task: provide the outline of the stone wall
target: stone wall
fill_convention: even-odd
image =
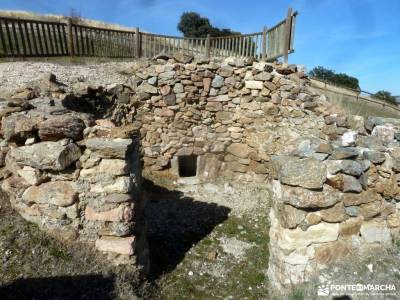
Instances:
[[[271,222],[270,237],[270,261],[268,275],[273,284],[280,287],[285,287],[308,280],[321,269],[352,255],[359,257],[379,251],[384,247],[391,247],[394,240],[399,240],[400,220],[400,190],[398,186],[400,154],[400,143],[394,139],[395,127],[390,125],[377,125],[372,122],[366,128],[373,129],[371,135],[361,135],[366,129],[360,126],[358,131],[352,130],[347,131],[337,140],[330,142],[306,138],[299,144],[295,156],[273,156],[272,161],[273,168],[271,187],[273,194],[273,208],[270,213]],[[327,117],[326,122],[336,122],[337,118]],[[374,119],[380,123],[382,119]]]
[[[304,135],[319,135],[318,127],[323,125],[323,118],[313,114],[325,100],[320,95],[309,92],[302,72],[298,72],[295,66],[270,65],[266,63],[240,59],[228,59],[224,61],[197,60],[191,63],[184,64],[159,60],[159,64],[145,65],[138,69],[132,79],[135,86],[132,90],[130,103],[136,103],[133,121],[140,129],[141,143],[144,161],[144,168],[154,172],[165,171],[179,179],[179,157],[195,156],[197,160],[196,180],[208,182],[219,178],[251,181],[266,182],[269,173],[268,166],[271,155],[278,153],[290,153],[291,141]],[[121,105],[121,110],[129,111],[126,105]],[[128,124],[133,120],[122,120],[120,122]]]
[[[199,184],[220,182],[222,188],[211,188],[209,193],[224,191],[224,183],[232,181],[242,184],[268,186],[273,194],[271,215],[269,279],[276,286],[289,286],[309,279],[313,272],[351,253],[359,255],[374,248],[389,247],[398,236],[400,225],[398,175],[400,159],[399,124],[398,119],[368,118],[342,115],[324,96],[310,89],[308,78],[294,65],[273,64],[235,58],[209,60],[186,57],[172,59],[162,54],[153,62],[139,61],[121,72],[128,75],[126,82],[104,87],[86,87],[72,94],[64,92],[51,76],[37,88],[19,91],[16,97],[26,99],[21,102],[10,104],[3,110],[1,155],[11,175],[3,183],[4,188],[13,195],[14,206],[27,218],[40,223],[45,228],[63,228],[64,232],[95,243],[100,250],[113,251],[129,257],[136,251],[146,258],[143,213],[144,202],[140,195],[140,170],[136,148],[140,147],[144,175],[155,182],[168,182],[176,189],[187,190]],[[258,195],[243,197],[242,202],[269,196],[262,187]],[[42,98],[44,91],[51,99]]]
[[[154,174],[164,174],[165,178],[171,178],[179,185],[222,181],[257,182],[262,186],[268,183],[273,194],[272,200],[270,240],[270,264],[268,275],[274,286],[285,287],[308,280],[315,271],[351,254],[362,255],[366,252],[391,246],[398,237],[400,225],[398,175],[398,168],[400,148],[398,130],[399,121],[395,119],[371,118],[366,120],[359,116],[346,116],[326,100],[325,96],[315,93],[309,86],[309,80],[295,66],[263,63],[237,59],[228,59],[223,61],[198,60],[193,63],[181,64],[171,61],[159,60],[159,64],[142,67],[133,77],[137,85],[134,101],[145,101],[145,105],[138,107],[134,119],[140,123],[141,141],[145,170]],[[179,157],[197,156],[197,174],[188,180],[179,175]]]
[[[128,136],[107,119],[95,119],[96,113],[82,113],[66,108],[68,95],[64,95],[63,102],[47,89],[37,90],[32,94],[26,93],[2,100],[3,114],[1,132],[3,137],[1,150],[2,154],[3,175],[2,189],[9,194],[12,206],[27,220],[34,223],[54,236],[67,242],[78,240],[91,244],[97,249],[106,253],[114,263],[134,264],[138,263],[147,269],[148,261],[144,214],[144,202],[141,189],[141,170],[138,138],[132,134]],[[54,82],[55,78],[51,76],[43,82],[50,85],[55,85],[54,93],[64,94]]]

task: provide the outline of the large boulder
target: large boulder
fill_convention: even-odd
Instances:
[[[63,170],[80,158],[81,152],[79,147],[73,143],[66,144],[64,140],[57,142],[43,142],[28,146],[24,146],[12,149],[8,153],[6,157],[6,167],[12,171],[15,171],[19,168],[26,166],[42,170],[50,170],[59,171]]]
[[[24,202],[29,203],[50,204],[60,206],[69,206],[73,204],[77,199],[78,195],[71,183],[67,181],[56,181],[44,183],[38,186],[31,186],[23,193],[22,198]]]
[[[53,117],[47,120],[40,123],[38,127],[40,139],[44,141],[56,141],[65,138],[69,138],[73,140],[78,140],[82,139],[83,130],[85,129],[85,124],[82,119],[74,116],[68,115],[64,115],[62,116]]]

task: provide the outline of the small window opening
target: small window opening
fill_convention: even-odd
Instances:
[[[179,176],[182,177],[191,177],[196,176],[197,172],[197,156],[193,155],[189,156],[178,156],[178,160]]]

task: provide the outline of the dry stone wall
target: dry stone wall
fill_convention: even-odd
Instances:
[[[1,151],[3,171],[2,189],[9,194],[12,206],[27,220],[36,224],[42,229],[60,239],[69,242],[78,240],[91,244],[97,249],[106,253],[114,263],[134,264],[138,263],[146,269],[148,264],[144,214],[144,202],[141,191],[141,169],[138,137],[132,135],[120,134],[117,127],[107,119],[95,119],[96,114],[73,111],[67,108],[70,95],[65,94],[52,76],[43,80],[44,89],[25,89],[31,93],[18,92],[15,96],[1,101],[3,114],[1,132],[3,137]],[[49,92],[48,86],[54,86]]]
[[[140,168],[136,149],[140,148],[144,174],[154,181],[169,181],[182,186],[233,181],[243,185],[256,183],[268,187],[272,194],[271,213],[269,278],[274,286],[285,287],[307,280],[315,271],[351,254],[361,255],[366,251],[388,247],[400,236],[400,191],[398,186],[400,167],[399,121],[395,119],[371,118],[344,115],[328,102],[325,96],[311,91],[307,77],[294,65],[273,64],[235,58],[209,60],[161,56],[151,62],[141,61],[120,72],[128,75],[126,82],[104,87],[87,86],[72,93],[64,92],[51,76],[37,87],[20,90],[13,98],[2,103],[2,141],[0,160],[8,170],[3,186],[13,197],[14,206],[25,217],[50,228],[63,228],[63,234],[94,242],[99,250],[117,252],[125,258],[140,252],[146,258],[143,215],[144,203],[140,195]],[[252,201],[252,197],[244,197],[243,201]]]
[[[384,247],[390,247],[399,236],[400,216],[399,209],[400,191],[398,185],[398,169],[400,145],[398,141],[399,120],[393,119],[371,118],[366,120],[358,116],[346,116],[330,104],[323,95],[317,94],[310,89],[308,80],[296,66],[279,65],[235,59],[228,59],[223,61],[199,61],[183,65],[160,60],[160,65],[151,65],[137,71],[135,79],[138,84],[136,96],[147,102],[137,110],[135,119],[140,122],[141,141],[145,169],[153,173],[162,172],[179,180],[180,157],[197,156],[197,169],[195,179],[189,183],[224,181],[257,182],[261,185],[268,183],[273,194],[272,199],[270,241],[270,263],[268,275],[274,286],[285,287],[308,280],[316,271],[352,254],[358,255]]]

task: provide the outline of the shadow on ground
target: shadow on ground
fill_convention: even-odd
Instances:
[[[19,279],[8,285],[0,287],[0,299],[5,300],[13,300],[52,299],[93,299],[102,300],[115,299],[114,286],[115,276],[105,277],[98,275],[86,275],[84,276],[67,276],[43,278],[37,278]]]
[[[144,184],[148,200],[146,208],[146,217],[148,224],[148,237],[151,267],[149,277],[150,281],[156,280],[163,274],[173,271],[176,267],[184,258],[186,253],[196,244],[208,235],[219,224],[224,222],[228,217],[230,209],[227,207],[201,201],[197,201],[192,198],[184,196],[182,192],[176,191],[172,191],[156,185],[150,181],[145,181]]]

